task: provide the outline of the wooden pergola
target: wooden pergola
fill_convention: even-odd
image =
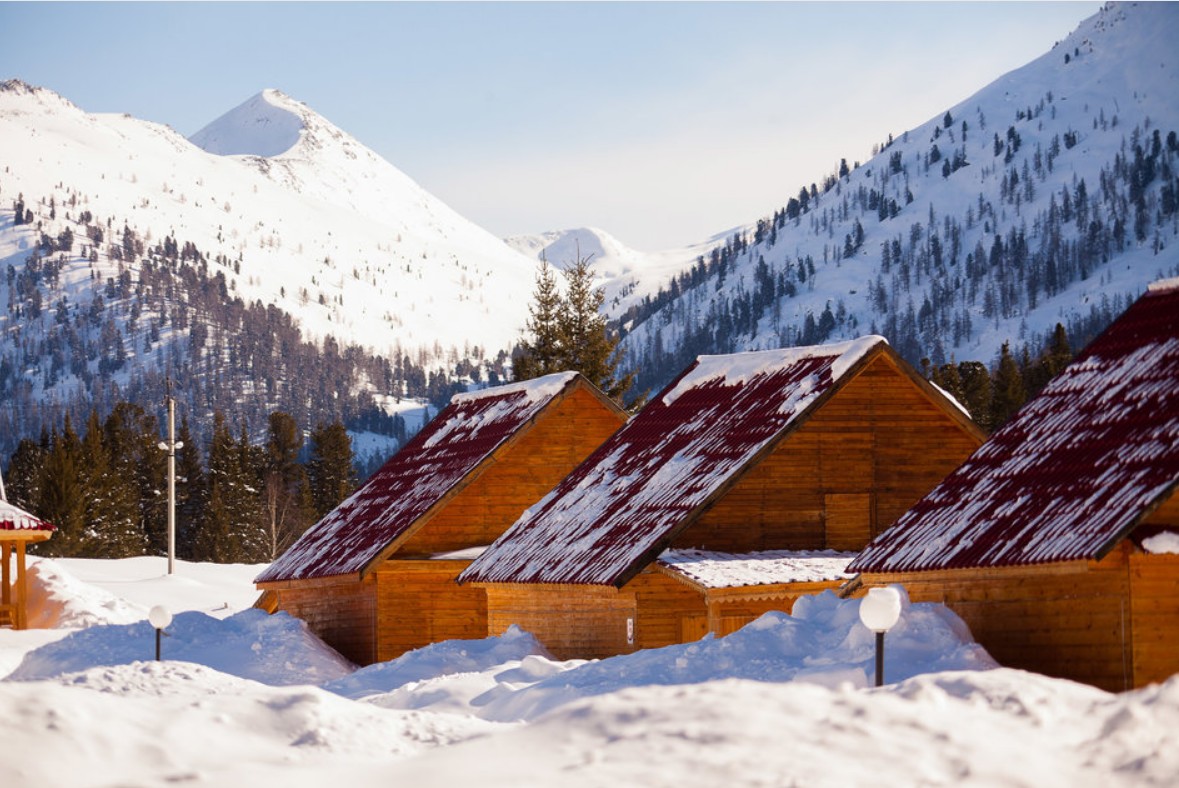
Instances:
[[[2,573],[0,580],[0,626],[9,626],[15,629],[25,629],[27,625],[27,602],[28,596],[26,570],[26,548],[28,544],[48,540],[55,527],[0,498],[0,566]],[[15,583],[12,576],[12,557],[15,552],[16,560]]]

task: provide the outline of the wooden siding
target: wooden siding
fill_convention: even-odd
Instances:
[[[653,567],[649,567],[624,587],[622,592],[633,594],[636,607],[636,647],[641,648],[657,648],[698,639],[707,632],[707,612],[702,594],[690,586],[673,578]],[[700,631],[700,621],[704,622],[704,630]],[[697,637],[685,637],[698,631]]]
[[[1124,544],[1100,562],[1073,562],[1035,566],[945,570],[915,573],[865,574],[858,594],[873,586],[901,583],[915,602],[936,602],[946,604],[968,624],[975,639],[1001,664],[1083,682],[1116,692],[1133,686],[1133,617],[1130,603],[1129,546]]]
[[[620,427],[626,414],[610,410],[590,391],[579,385],[567,396],[544,412],[534,425],[501,452],[480,475],[464,488],[398,548],[398,555],[425,555],[491,544],[531,505],[536,503],[575,467]]]
[[[843,581],[834,581],[784,584],[738,588],[715,589],[707,591],[708,630],[718,637],[731,634],[768,612],[777,611],[789,614],[798,598],[804,595],[820,593],[827,590],[836,591]]]
[[[612,587],[545,584],[489,584],[484,587],[487,594],[489,635],[499,635],[513,623],[532,633],[557,659],[588,658],[602,658],[633,651],[637,645],[627,642],[627,619],[636,620],[635,595],[629,591],[620,591]]]
[[[673,540],[672,547],[738,552],[778,549],[859,549],[958,466],[981,444],[981,434],[973,433],[942,408],[885,353],[873,359],[706,512]]]
[[[1170,526],[1174,528],[1179,528],[1179,493],[1173,491],[1150,515],[1143,520],[1143,525],[1156,526]]]
[[[370,580],[361,582],[350,578],[335,583],[323,582],[314,584],[294,585],[279,589],[269,589],[268,593],[276,594],[275,607],[304,620],[311,631],[349,660],[360,665],[371,664],[375,659],[375,644],[376,584]]]
[[[456,585],[455,578],[470,562],[466,560],[389,560],[376,571],[376,661],[386,661],[397,657],[408,651],[441,641],[456,639],[481,639],[488,635],[486,596],[481,588]]]
[[[1129,558],[1130,590],[1130,604],[1133,622],[1133,669],[1135,686],[1143,686],[1152,682],[1160,682],[1179,672],[1179,555],[1132,553]]]

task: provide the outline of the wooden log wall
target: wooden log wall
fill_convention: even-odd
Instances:
[[[678,536],[672,546],[736,552],[776,549],[822,549],[859,550],[963,462],[981,444],[981,435],[947,413],[886,354],[875,358],[694,523]]]
[[[275,607],[307,622],[311,631],[349,660],[362,666],[376,662],[375,622],[376,616],[376,583],[370,578],[362,582],[354,579],[343,581],[322,580],[293,583],[281,588],[270,586],[266,589],[276,595]]]
[[[624,423],[626,414],[608,408],[591,392],[581,385],[544,411],[533,427],[504,449],[494,462],[451,500],[399,549],[399,555],[427,555],[489,544],[501,535],[528,507],[537,502]]]
[[[383,661],[393,659],[408,651],[441,641],[457,639],[481,639],[488,636],[486,595],[482,588],[469,585],[460,586],[454,581],[470,560],[395,560],[386,561],[376,572],[376,660]]]
[[[707,612],[703,595],[692,587],[671,577],[654,567],[649,567],[623,587],[622,592],[633,595],[636,607],[636,644],[638,648],[656,648],[697,640],[707,632]]]
[[[1134,620],[1130,590],[1130,545],[1124,544],[1098,563],[1081,561],[1038,566],[951,570],[931,572],[863,575],[862,595],[868,587],[902,583],[913,602],[936,602],[946,604],[968,624],[974,637],[1000,664],[1082,682],[1115,692],[1134,686]]]
[[[790,614],[797,599],[804,595],[821,593],[826,590],[836,591],[841,581],[822,582],[782,584],[758,587],[714,589],[707,592],[708,628],[717,638],[729,635],[761,617],[765,613],[775,611]]]
[[[558,659],[586,658],[602,658],[633,651],[637,647],[627,639],[627,621],[637,619],[635,596],[629,592],[623,593],[612,587],[545,584],[486,584],[489,635],[499,635],[513,623],[532,633]]]
[[[1154,682],[1161,682],[1179,672],[1179,555],[1132,553],[1129,562],[1131,607],[1133,619],[1133,669],[1135,686],[1142,686]]]

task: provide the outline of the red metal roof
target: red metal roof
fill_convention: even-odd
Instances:
[[[356,492],[306,532],[284,554],[255,579],[255,583],[346,575],[361,571],[496,450],[574,382],[578,374],[567,372],[469,394],[457,395],[444,410],[365,482]]]
[[[863,550],[848,569],[870,573],[1020,565],[1099,558],[1124,538],[1139,520],[1174,490],[1179,477],[1179,280],[1154,286],[982,446],[968,460]]]
[[[878,336],[831,345],[719,356],[703,356],[521,518],[459,577],[461,582],[548,583],[620,585],[654,558],[727,481],[735,476],[871,350],[886,343]]]
[[[57,530],[53,525],[4,500],[0,500],[0,531],[26,530],[49,531]]]

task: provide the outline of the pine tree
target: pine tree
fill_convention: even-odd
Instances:
[[[337,421],[330,424],[317,426],[310,435],[311,452],[307,468],[315,519],[321,519],[349,496],[355,487],[351,441],[342,423]]]
[[[266,451],[263,487],[265,501],[269,559],[273,560],[283,553],[306,528],[311,507],[306,470],[297,461],[304,440],[294,419],[286,412],[276,411],[269,416],[269,434]]]
[[[34,510],[39,516],[56,526],[57,530],[53,538],[41,544],[39,553],[56,556],[72,556],[85,555],[91,538],[85,520],[85,499],[78,473],[81,445],[67,414],[62,433],[52,433],[51,447],[46,461],[39,504]]]
[[[574,264],[565,270],[566,290],[563,298],[557,292],[546,265],[539,276],[529,323],[532,341],[526,344],[522,354],[526,363],[515,368],[515,379],[520,380],[564,370],[578,371],[620,404],[633,384],[634,372],[618,378],[616,372],[621,359],[618,336],[613,335],[601,310],[605,297],[603,289],[593,287],[593,275],[589,267],[590,258],[578,255]]]
[[[1022,406],[1026,399],[1026,393],[1018,365],[1010,352],[1008,342],[1001,346],[1001,354],[992,379],[992,396],[988,428],[993,431],[1000,427]]]
[[[967,409],[973,420],[985,430],[989,430],[992,393],[992,380],[989,372],[983,363],[975,361],[959,362],[958,371],[962,394],[960,401]]]
[[[237,561],[240,555],[233,532],[234,514],[231,510],[233,496],[230,491],[240,477],[239,454],[223,414],[215,410],[213,429],[208,452],[207,492],[207,504],[197,525],[194,541],[194,556],[197,560],[227,563]]]
[[[526,330],[531,339],[523,340],[512,363],[516,380],[525,380],[564,370],[562,352],[564,341],[560,319],[563,302],[553,270],[546,260],[542,258],[536,277],[536,288],[533,294],[533,301],[529,308],[529,318],[526,324]]]
[[[263,447],[250,444],[247,426],[242,422],[237,445],[239,476],[229,488],[233,495],[226,502],[235,519],[235,531],[239,556],[236,560],[251,563],[269,560],[270,555],[263,487],[266,462],[266,451]]]
[[[150,553],[162,555],[166,553],[166,488],[164,459],[157,447],[156,421],[139,406],[128,402],[118,402],[104,423],[102,433],[107,455],[107,478],[101,485],[107,497],[101,530],[96,526],[103,556],[124,557]]]
[[[199,520],[207,502],[207,489],[199,449],[185,417],[181,422],[176,439],[184,445],[178,450],[176,470],[176,530],[177,554],[187,559],[195,559],[195,541]]]
[[[5,477],[6,493],[10,502],[28,511],[35,511],[40,505],[46,466],[49,452],[35,441],[26,438],[20,441],[10,459]]]

